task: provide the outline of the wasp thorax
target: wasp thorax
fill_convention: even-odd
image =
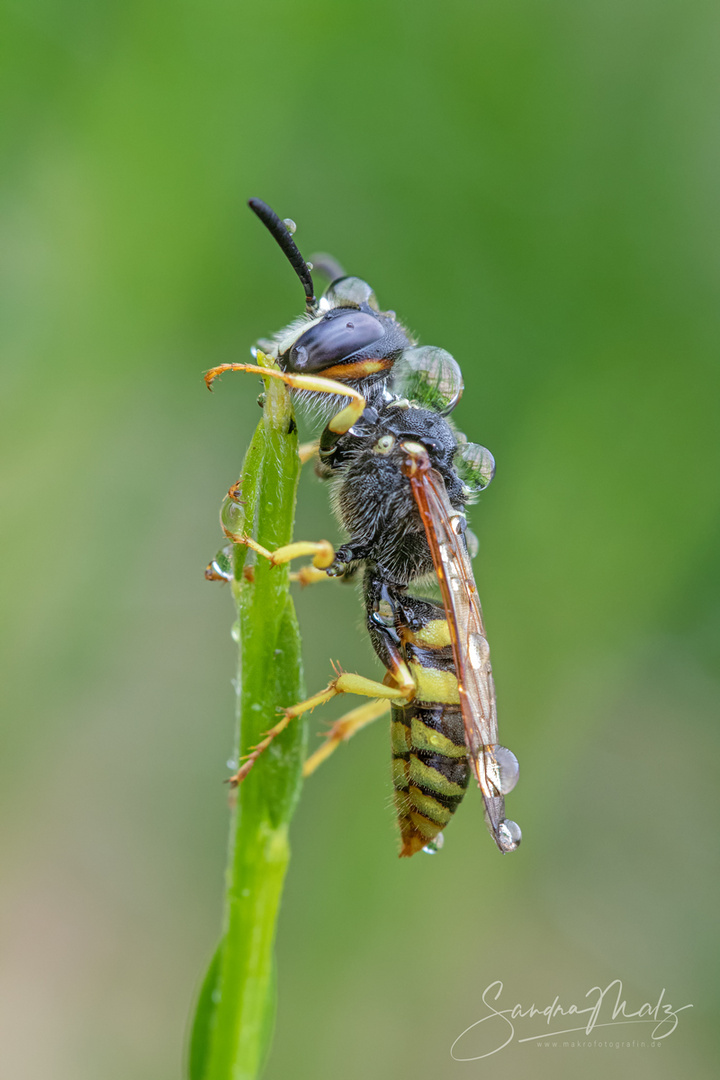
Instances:
[[[384,336],[384,329],[378,319],[368,313],[346,308],[337,308],[330,312],[301,335],[289,349],[286,362],[288,370],[299,373],[308,372],[320,372],[324,369],[339,363],[376,342]]]
[[[357,277],[351,276],[346,276],[333,281],[321,299],[319,305],[321,311],[339,307],[359,307],[366,305],[375,311],[379,312],[379,306],[373,290],[368,283]]]

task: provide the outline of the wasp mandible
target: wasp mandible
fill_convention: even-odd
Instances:
[[[382,312],[368,283],[337,271],[322,298],[316,299],[311,269],[292,239],[293,226],[256,198],[248,203],[276,240],[301,281],[305,295],[305,313],[259,347],[275,365],[223,364],[205,374],[208,387],[224,371],[253,372],[283,380],[300,399],[322,410],[327,421],[317,444],[317,474],[331,484],[331,501],[348,539],[337,550],[327,541],[298,542],[270,552],[248,535],[231,537],[277,565],[300,556],[314,556],[311,576],[344,578],[362,571],[366,624],[372,645],[386,672],[383,682],[342,671],[319,693],[291,707],[246,758],[231,781],[244,782],[260,754],[293,719],[342,693],[374,699],[335,722],[321,747],[304,763],[306,776],[355,732],[390,711],[393,776],[402,857],[440,848],[443,833],[474,775],[481,790],[487,827],[502,853],[520,846],[521,828],[505,816],[505,796],[518,782],[518,759],[498,741],[496,697],[483,618],[471,564],[472,535],[467,529],[464,507],[491,482],[494,472],[493,455],[458,432],[447,418],[462,394],[462,375],[456,362],[443,348],[419,347],[392,311]],[[408,587],[431,577],[439,588],[441,603],[409,594]]]

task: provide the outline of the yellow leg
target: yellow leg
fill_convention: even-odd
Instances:
[[[349,693],[372,698],[381,698],[385,700],[407,700],[411,695],[406,688],[393,686],[352,673],[340,672],[337,678],[331,681],[326,689],[303,702],[285,710],[285,716],[292,718],[302,715],[325,703],[338,694]]]
[[[303,776],[307,777],[313,773],[322,762],[326,760],[343,741],[347,741],[360,730],[375,720],[387,714],[390,708],[388,701],[380,699],[359,707],[349,712],[335,722],[329,730],[323,743],[305,762],[303,768]]]
[[[295,558],[314,555],[312,566],[303,567],[296,575],[290,577],[305,586],[328,577],[323,571],[333,563],[335,556],[334,546],[329,542],[324,540],[316,542],[296,542],[282,547],[273,551],[266,549],[251,537],[235,534],[227,534],[234,543],[243,544],[275,565],[285,564]]]
[[[282,380],[289,388],[340,396],[349,398],[349,403],[329,421],[328,428],[336,434],[344,434],[358,421],[365,407],[366,400],[359,392],[340,382],[320,375],[305,375],[285,372],[273,367],[266,367],[255,364],[226,363],[209,370],[204,377],[208,389],[212,389],[212,384],[218,376],[227,371],[244,371]],[[269,359],[258,351],[258,359],[265,360]]]
[[[338,578],[328,576],[323,569],[319,569],[311,565],[306,565],[296,572],[291,572],[289,576],[290,581],[299,583],[303,588],[316,583],[342,580]],[[217,563],[213,561],[206,567],[205,574],[206,579],[212,581],[221,581],[225,583],[232,581],[234,576],[230,573],[226,573],[218,569]],[[255,578],[255,566],[245,566],[243,570],[243,579],[253,584]]]
[[[232,786],[236,786],[245,779],[257,759],[271,743],[275,737],[281,733],[293,719],[313,710],[317,706],[323,704],[339,694],[352,693],[363,696],[388,700],[407,700],[414,692],[414,683],[409,687],[391,686],[356,674],[340,672],[337,677],[329,683],[327,688],[303,702],[285,710],[282,719],[268,731],[263,739],[247,756],[235,775],[228,780]]]
[[[293,718],[286,714],[276,725],[268,731],[262,741],[253,748],[251,753],[246,756],[244,761],[236,773],[227,781],[233,787],[235,787],[244,780],[258,758],[274,739],[278,735],[285,729]]]
[[[325,581],[336,581],[341,579],[330,577],[321,569],[317,569],[311,565],[302,567],[298,572],[290,572],[290,580],[299,582],[302,587]]]
[[[319,449],[319,439],[311,442],[300,444],[298,447],[298,455],[302,464],[304,464],[317,454]]]

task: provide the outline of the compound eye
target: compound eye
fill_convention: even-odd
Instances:
[[[429,346],[405,349],[396,363],[393,372],[393,388],[396,393],[426,408],[437,412],[443,416],[448,415],[459,401],[463,391],[463,380],[458,364],[448,352],[442,348]]]
[[[321,308],[358,307],[365,304],[375,311],[380,311],[379,306],[374,293],[369,284],[358,277],[348,276],[334,280],[326,291],[321,301]]]
[[[380,437],[373,448],[374,452],[381,454],[388,454],[394,446],[396,441],[394,436],[390,434],[387,434]]]
[[[287,368],[292,372],[320,372],[325,368],[332,367],[362,349],[366,348],[384,336],[383,325],[370,314],[353,309],[336,309],[301,335],[288,352]]]

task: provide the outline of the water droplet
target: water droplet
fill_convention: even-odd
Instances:
[[[228,545],[219,551],[207,567],[205,571],[206,580],[230,582],[233,578],[232,551],[232,546]]]
[[[471,668],[475,671],[481,670],[488,665],[490,653],[489,645],[486,639],[481,634],[473,632],[468,635],[467,646],[467,653]]]
[[[442,348],[430,346],[423,346],[404,350],[394,367],[392,381],[393,390],[426,408],[432,409],[443,415],[450,413],[461,397],[463,390],[463,380],[458,364],[450,354]]]
[[[227,583],[231,578],[222,571],[216,560],[212,560],[207,566],[205,572],[205,579],[211,581],[219,581]]]
[[[449,520],[452,528],[456,535],[464,535],[467,528],[467,521],[464,514],[456,514],[451,516]]]
[[[242,535],[244,529],[245,519],[245,508],[243,504],[237,501],[237,498],[233,498],[226,496],[221,506],[220,515],[220,522],[224,533],[230,538],[234,535]]]
[[[439,832],[436,837],[423,847],[422,851],[428,854],[436,854],[441,850],[444,844],[444,836],[442,832]]]
[[[323,298],[323,308],[352,307],[359,308],[363,303],[375,311],[379,311],[379,306],[373,290],[368,283],[357,277],[347,276],[335,280],[327,289]]]
[[[377,607],[372,613],[371,617],[374,623],[386,628],[394,628],[395,624],[395,613],[390,603],[386,600],[379,600]]]
[[[522,837],[520,827],[513,821],[509,819],[504,819],[500,824],[498,828],[497,838],[501,849],[505,852],[511,852],[517,849],[520,844]]]
[[[504,746],[496,745],[494,748],[494,754],[498,765],[499,785],[500,792],[505,795],[512,791],[516,785],[519,777],[519,763],[514,753]]]
[[[295,233],[297,228],[296,224],[293,220],[289,218],[285,218],[282,223],[290,234],[291,236]]]
[[[256,703],[252,703],[250,707],[252,711],[258,712],[262,711],[263,707],[261,703],[254,702]]]
[[[236,643],[239,643],[240,639],[240,629],[239,622],[235,621],[233,624],[230,632],[232,640]]]
[[[464,494],[469,501],[488,486],[492,480],[495,472],[495,462],[492,454],[487,448],[475,443],[464,442],[459,444],[455,453],[454,460],[455,468],[464,486]]]
[[[235,756],[226,760],[226,767],[230,770],[237,771],[238,767],[238,760]]]

